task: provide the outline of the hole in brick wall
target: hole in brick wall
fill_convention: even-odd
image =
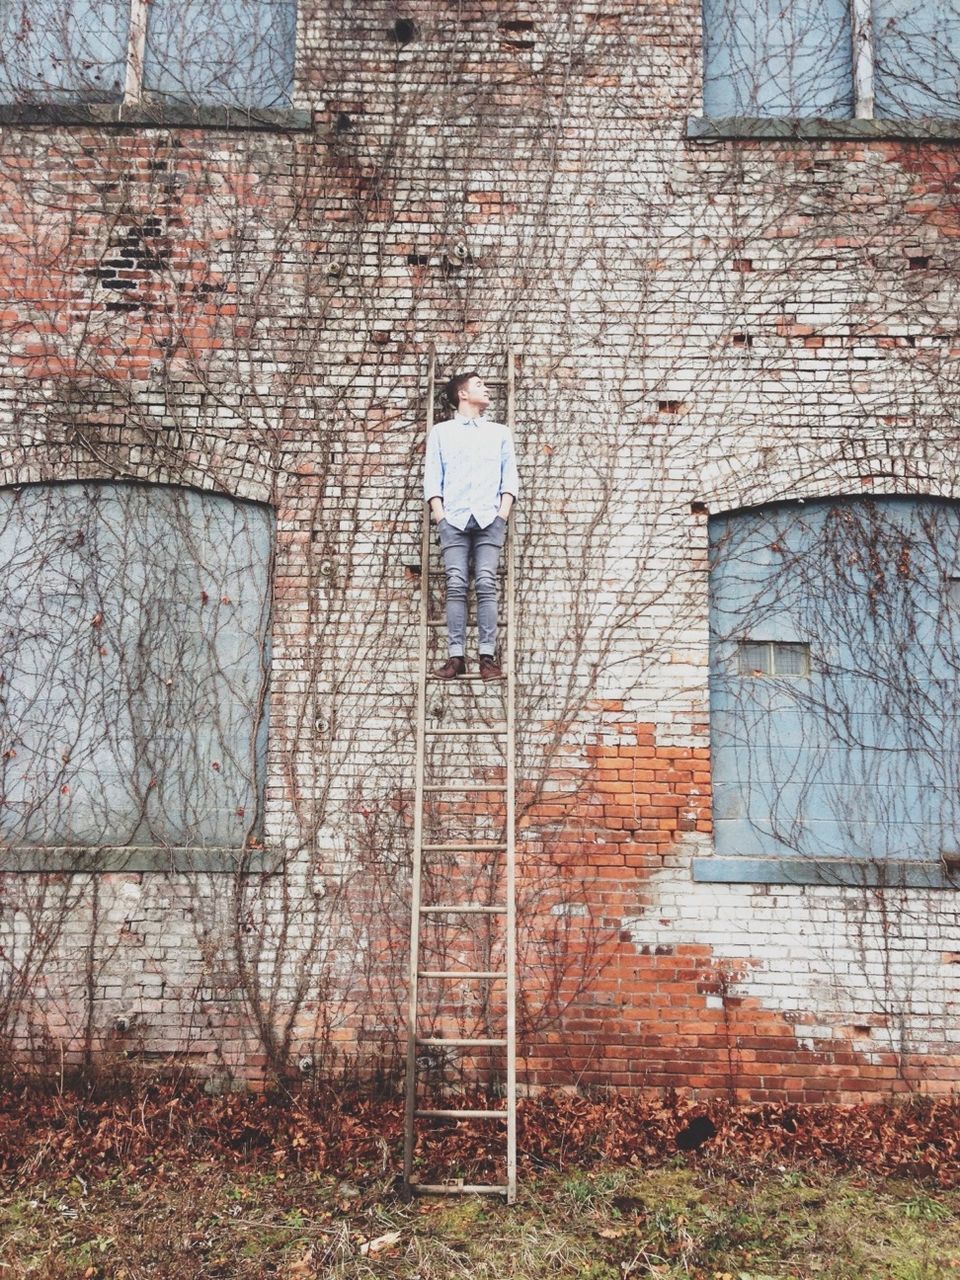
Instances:
[[[747,258],[737,258],[732,260],[731,269],[735,271],[745,273],[753,270],[753,263],[751,259]]]
[[[337,115],[334,124],[334,132],[337,134],[342,134],[350,130],[352,126],[352,122],[350,116],[345,112],[340,111]]]
[[[854,1024],[853,1027],[854,1032],[859,1035],[870,1035],[872,1030],[870,1026],[866,1024]]]
[[[708,515],[708,508],[706,503],[695,501],[690,504],[690,510],[693,515]]]
[[[683,402],[676,400],[662,400],[658,402],[658,412],[666,414],[676,414],[682,411]]]
[[[402,47],[411,43],[417,38],[418,30],[416,23],[410,18],[398,18],[395,22],[392,29],[392,36],[396,43]]]
[[[425,254],[409,253],[406,259],[408,264],[412,266],[424,266],[429,265],[430,260],[429,255]]]
[[[930,257],[926,255],[917,255],[908,257],[908,268],[920,270],[928,268],[930,264]]]
[[[740,333],[732,334],[732,344],[736,346],[748,348],[752,346],[753,340],[752,336],[746,333]]]
[[[517,19],[500,22],[498,27],[504,36],[504,43],[511,48],[521,50],[531,50],[535,48],[534,27],[534,21]]]

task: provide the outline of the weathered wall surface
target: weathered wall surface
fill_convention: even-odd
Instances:
[[[957,159],[949,146],[929,143],[687,141],[684,119],[698,110],[699,9],[692,3],[412,4],[301,5],[296,104],[314,109],[312,132],[10,126],[2,138],[2,484],[81,479],[181,484],[271,504],[276,520],[268,756],[263,827],[221,872],[6,873],[2,878],[1,1014],[9,1051],[72,1060],[129,1053],[252,1078],[285,1062],[393,1061],[402,1033],[412,795],[421,466],[427,349],[435,343],[443,372],[476,365],[500,388],[507,344],[521,352],[516,423],[525,495],[517,516],[520,603],[522,1078],[529,1083],[665,1086],[814,1101],[913,1085],[937,1091],[958,1084],[959,951],[953,891],[695,883],[690,861],[711,851],[706,514],[765,501],[840,494],[956,494]],[[483,1023],[483,1002],[464,999],[459,1025]],[[249,871],[250,853],[274,859],[276,873]],[[398,17],[418,24],[408,44],[395,38]]]

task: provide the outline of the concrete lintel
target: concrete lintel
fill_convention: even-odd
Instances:
[[[0,847],[0,872],[31,874],[54,873],[90,874],[143,872],[177,874],[192,873],[215,874],[273,874],[279,869],[280,857],[275,851],[219,848],[99,847],[9,847]]]
[[[312,111],[302,109],[244,109],[232,107],[196,106],[171,104],[157,105],[136,105],[93,103],[89,104],[0,104],[0,125],[57,127],[70,126],[171,128],[187,128],[281,132],[310,130],[312,126]]]
[[[746,140],[875,141],[886,140],[960,142],[960,120],[923,118],[901,120],[868,118],[830,119],[814,118],[736,117],[713,118],[705,117],[688,117],[686,129],[686,138],[706,141],[717,140]]]
[[[734,856],[730,857],[701,857],[692,859],[693,881],[707,883],[756,884],[784,884],[865,887],[960,889],[960,866],[938,860],[901,860],[888,862],[852,859],[819,859],[796,857],[772,857]]]

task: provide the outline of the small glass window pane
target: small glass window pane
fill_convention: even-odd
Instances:
[[[130,0],[0,0],[0,101],[7,103],[73,103],[118,101],[123,95],[129,28]]]
[[[809,670],[809,651],[807,645],[796,643],[779,643],[772,646],[773,654],[773,674],[783,676],[805,676]]]
[[[886,118],[921,117],[960,117],[960,9],[956,0],[873,0],[875,44],[875,115]]]
[[[296,25],[296,0],[152,0],[149,5],[144,70],[144,90],[177,104],[277,108],[289,105],[292,95]]]
[[[739,646],[738,653],[738,670],[741,675],[749,675],[770,674],[770,664],[771,652],[769,643],[742,642]]]
[[[844,118],[852,114],[852,52],[849,0],[704,0],[704,111],[707,116],[790,117]]]

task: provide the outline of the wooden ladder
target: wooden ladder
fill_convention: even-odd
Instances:
[[[445,621],[430,618],[431,521],[425,506],[422,526],[419,649],[416,731],[416,763],[405,1106],[404,1187],[408,1194],[499,1194],[512,1204],[516,1196],[516,939],[515,908],[515,558],[513,534],[508,533],[505,550],[506,582],[501,611],[505,634],[504,680],[485,684],[477,675],[435,682],[449,689],[447,697],[454,705],[469,693],[501,694],[505,717],[496,727],[464,723],[441,727],[427,727],[428,687],[436,688],[428,671],[431,636],[445,638]],[[461,1180],[424,1184],[415,1179],[413,1165],[419,1122],[456,1120],[496,1120],[505,1126],[505,1182],[472,1185]],[[504,1106],[493,1109],[449,1109],[418,1105],[419,1077],[431,1055],[480,1050],[487,1060],[503,1054]],[[505,984],[505,995],[500,1008],[505,1024],[496,1036],[455,1037],[432,1034],[422,1025],[421,980],[452,985],[468,983]],[[502,922],[502,968],[421,968],[421,943],[424,924],[438,917],[466,925],[479,917]],[[423,902],[423,879],[435,855],[482,856],[503,860],[499,867],[489,864],[493,882],[505,890],[498,902]],[[487,842],[425,836],[436,796],[501,798],[503,838]],[[488,740],[502,747],[502,784],[470,777],[454,779],[434,776],[428,745],[445,736],[468,743]],[[512,350],[507,355],[507,424],[513,433],[515,412],[516,356]],[[436,360],[431,351],[428,375],[427,432],[433,427]]]

